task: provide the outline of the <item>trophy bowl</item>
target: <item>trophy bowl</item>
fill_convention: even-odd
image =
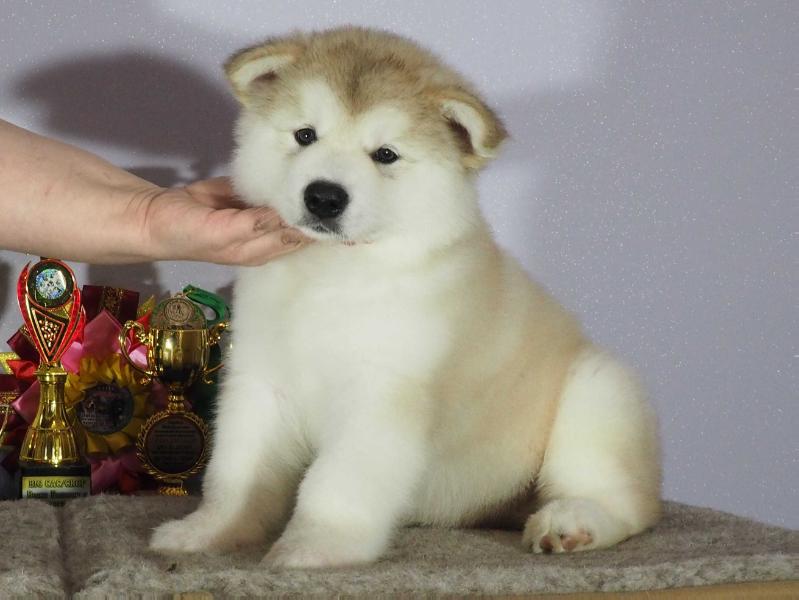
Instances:
[[[150,329],[148,333],[139,322],[128,321],[123,328],[123,335],[127,336],[128,331],[134,331],[137,339],[147,347],[148,369],[142,369],[129,360],[133,366],[150,378],[154,378],[167,387],[169,391],[182,396],[186,388],[200,378],[206,378],[209,373],[208,366],[211,346],[219,340],[207,329]]]

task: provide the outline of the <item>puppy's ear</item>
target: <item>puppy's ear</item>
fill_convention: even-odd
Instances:
[[[304,50],[304,46],[299,39],[295,40],[276,39],[268,41],[262,44],[241,50],[228,59],[224,66],[226,74],[236,96],[243,105],[248,106],[252,97],[256,92],[261,91],[279,77],[281,71],[297,60]]]
[[[469,169],[477,170],[481,168],[497,155],[499,147],[508,136],[503,124],[497,115],[481,100],[473,94],[459,87],[452,87],[440,91],[436,94],[441,113],[447,121],[462,150],[462,163]]]

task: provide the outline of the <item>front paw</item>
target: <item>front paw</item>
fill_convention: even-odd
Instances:
[[[207,550],[211,547],[211,537],[206,528],[197,525],[196,520],[190,516],[183,519],[168,521],[155,528],[149,544],[150,550],[167,553],[180,552],[199,552]]]
[[[231,549],[261,540],[262,527],[256,522],[249,520],[238,520],[233,523],[211,511],[199,510],[181,519],[169,521],[155,528],[150,541],[150,549],[159,552],[199,552]]]
[[[263,560],[265,565],[275,568],[326,568],[350,566],[372,562],[378,558],[382,550],[382,544],[377,544],[365,538],[329,531],[322,527],[307,532],[288,529],[284,534],[272,547]]]

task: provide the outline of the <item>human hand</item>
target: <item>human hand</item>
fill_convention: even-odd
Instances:
[[[297,230],[287,227],[273,209],[266,207],[249,207],[236,197],[228,177],[218,177],[192,183],[186,186],[159,190],[148,199],[144,221],[148,238],[153,246],[153,252],[158,258],[193,260],[233,265],[256,266],[301,247],[312,241]]]

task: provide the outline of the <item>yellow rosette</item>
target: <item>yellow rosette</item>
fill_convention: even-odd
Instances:
[[[140,430],[151,411],[148,400],[150,386],[140,383],[133,370],[119,354],[112,354],[101,361],[89,356],[84,356],[80,360],[78,373],[69,373],[65,388],[65,399],[70,418],[83,433],[86,441],[86,455],[96,457],[116,454],[121,450],[134,444]]]

